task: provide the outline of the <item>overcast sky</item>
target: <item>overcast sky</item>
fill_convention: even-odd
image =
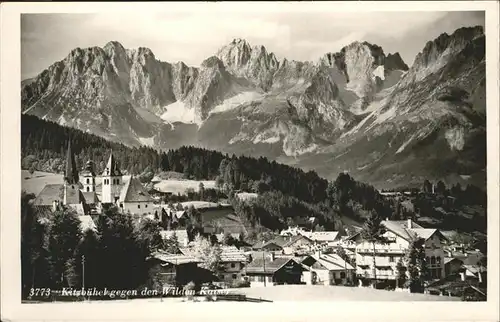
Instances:
[[[411,66],[416,55],[424,46],[426,42],[435,38],[443,32],[450,33],[463,26],[485,25],[484,12],[374,12],[300,13],[296,12],[282,13],[233,13],[213,11],[209,14],[199,12],[139,14],[120,13],[116,14],[23,14],[21,20],[21,49],[22,79],[35,76],[55,62],[64,59],[72,49],[78,47],[103,46],[110,40],[119,41],[126,48],[149,47],[159,60],[171,62],[184,61],[187,65],[198,66],[206,58],[212,55],[222,46],[228,43],[234,38],[244,38],[252,45],[263,45],[280,59],[315,60],[327,52],[334,52],[354,41],[367,41],[381,46],[386,54],[399,52],[407,64]]]

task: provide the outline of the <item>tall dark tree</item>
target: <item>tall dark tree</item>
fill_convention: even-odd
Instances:
[[[166,239],[165,239],[164,243],[164,247],[166,252],[172,254],[178,254],[180,251],[180,246],[177,234],[174,232],[173,234]]]
[[[428,263],[426,262],[425,249],[425,239],[416,237],[410,241],[410,247],[405,257],[407,265],[407,269],[409,274],[409,279],[408,281],[410,292],[415,293],[415,292],[422,293],[424,292],[425,283],[428,279]]]
[[[99,275],[101,287],[105,287],[117,289],[135,289],[147,279],[148,270],[146,264],[146,259],[149,255],[145,248],[143,243],[139,242],[135,232],[135,228],[130,214],[121,214],[115,206],[105,210],[104,215],[99,218],[98,229],[100,236],[99,250],[101,263],[101,270]]]
[[[31,203],[34,196],[23,191],[21,194],[21,271],[22,293],[22,297],[25,298],[29,295],[31,289],[36,286],[43,287],[49,287],[46,280],[36,279],[37,276],[48,276],[47,263],[47,251],[45,247],[46,227],[41,221],[42,218],[38,215]]]
[[[436,186],[435,193],[442,195],[444,195],[446,191],[446,187],[445,183],[441,180],[439,181],[438,181]]]
[[[385,234],[386,230],[379,215],[375,212],[372,212],[371,214],[365,222],[361,232],[361,237],[366,241],[372,244],[373,250],[373,270],[374,282],[376,283],[377,279],[376,270],[376,244],[381,244],[386,243],[386,239],[383,235]]]
[[[396,275],[397,273],[396,280],[396,288],[401,287],[401,288],[405,286],[407,281],[407,277],[406,275],[407,269],[403,262],[403,260],[401,257],[396,266]]]
[[[432,185],[430,181],[426,179],[423,184],[423,189],[422,189],[424,193],[431,193],[432,191]]]
[[[160,233],[161,229],[160,225],[155,221],[147,218],[142,220],[137,227],[136,234],[138,243],[140,244],[144,252],[148,253],[154,252],[163,248],[163,241]]]
[[[66,273],[68,271],[74,270],[74,265],[77,265],[75,260],[76,251],[82,236],[81,228],[80,227],[81,223],[76,214],[71,209],[64,208],[59,211],[56,211],[53,215],[52,223],[50,229],[48,244],[48,251],[51,270],[51,276],[54,289],[55,288],[61,288],[67,284]]]
[[[99,255],[99,242],[97,233],[90,229],[83,232],[83,237],[77,249],[77,255],[75,259],[75,270],[76,276],[80,278],[81,286],[86,288],[99,286],[97,278],[100,273],[101,265]]]

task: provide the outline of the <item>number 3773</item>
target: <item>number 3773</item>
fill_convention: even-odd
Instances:
[[[51,292],[51,289],[49,288],[32,288],[31,287],[29,296],[50,296]]]

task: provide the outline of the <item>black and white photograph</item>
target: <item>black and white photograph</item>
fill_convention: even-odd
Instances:
[[[19,12],[18,67],[12,106],[2,106],[2,119],[12,113],[19,130],[1,144],[21,144],[9,158],[18,158],[16,184],[9,188],[2,181],[2,193],[13,189],[14,200],[2,197],[2,207],[15,202],[18,212],[1,213],[16,218],[17,227],[4,224],[1,231],[17,231],[9,245],[17,244],[19,304],[54,311],[62,305],[73,305],[84,313],[98,307],[157,305],[161,315],[177,304],[192,312],[208,306],[217,312],[236,303],[249,313],[281,303],[350,303],[360,311],[364,302],[430,304],[436,312],[452,304],[465,309],[465,302],[491,303],[497,296],[498,248],[491,243],[491,231],[498,239],[498,201],[489,193],[498,191],[498,159],[493,166],[491,156],[498,158],[498,139],[489,140],[498,128],[498,60],[498,25],[488,24],[488,12],[499,8],[458,10],[443,2],[440,10],[405,10],[404,0],[393,9],[368,11],[360,1],[349,11],[346,3],[299,3],[245,3],[248,10],[236,9],[238,4],[210,3],[164,3],[155,10],[144,4],[143,10],[81,12],[61,9]],[[423,313],[401,311],[399,317],[404,320]],[[486,59],[489,48],[496,49],[492,60]],[[328,11],[314,8],[330,4]]]

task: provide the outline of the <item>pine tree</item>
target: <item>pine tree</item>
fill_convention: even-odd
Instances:
[[[361,235],[364,240],[372,244],[373,248],[373,269],[374,283],[376,284],[377,279],[376,270],[376,243],[383,243],[387,242],[383,235],[386,231],[384,225],[383,227],[382,221],[380,217],[376,212],[372,212],[370,216],[366,221],[361,232]]]
[[[403,288],[406,284],[407,278],[406,273],[407,269],[404,264],[403,262],[403,258],[400,258],[396,266],[396,270],[397,274],[396,281],[397,286],[395,287],[399,287]]]
[[[166,239],[164,243],[165,250],[167,253],[174,254],[178,254],[180,251],[180,246],[177,235],[174,231],[173,234]]]
[[[428,278],[428,270],[425,255],[425,240],[422,238],[413,238],[410,242],[410,247],[405,257],[407,264],[407,269],[409,273],[409,282],[408,280],[410,291],[411,293],[417,292],[422,293],[424,290],[425,282]]]
[[[67,282],[65,274],[68,270],[75,270],[72,266],[77,264],[74,260],[76,250],[80,242],[82,234],[80,228],[81,223],[76,214],[72,211],[68,209],[63,209],[54,213],[49,235],[49,241],[48,248],[50,265],[53,284],[54,288],[60,288],[65,285]]]
[[[49,272],[45,269],[48,265],[44,265],[47,261],[47,251],[45,248],[46,230],[46,226],[40,222],[40,217],[35,210],[30,202],[35,196],[22,191],[21,196],[21,271],[22,293],[22,297],[25,298],[29,295],[30,289],[36,286],[45,287],[50,287],[44,281],[36,278],[38,276],[47,276]]]

